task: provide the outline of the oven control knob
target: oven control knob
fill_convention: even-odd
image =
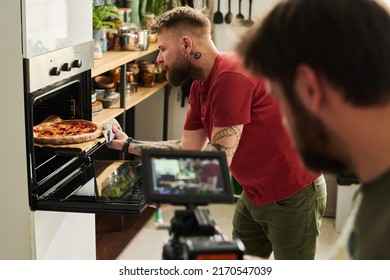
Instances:
[[[50,71],[50,75],[53,76],[59,76],[61,72],[61,69],[58,67],[52,67]]]
[[[64,63],[62,66],[62,70],[65,71],[69,71],[73,68],[72,67],[70,63]]]
[[[78,60],[74,60],[72,63],[72,67],[79,68],[81,68],[82,64],[82,60],[76,59]]]

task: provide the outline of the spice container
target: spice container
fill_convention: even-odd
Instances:
[[[127,71],[126,74],[126,80],[125,93],[131,94],[129,93],[131,92],[130,85],[130,78],[131,72]]]
[[[128,93],[134,93],[137,91],[137,87],[133,85],[137,83],[135,81],[134,79],[133,72],[131,71],[127,71],[126,74],[126,87],[125,92]]]
[[[138,89],[138,83],[136,82],[134,82],[130,84],[130,89],[131,93],[136,93]]]

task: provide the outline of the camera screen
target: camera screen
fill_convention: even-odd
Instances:
[[[228,203],[233,201],[232,189],[225,154],[221,152],[170,151],[158,150],[144,150],[142,153],[142,160],[143,182],[146,199],[153,202],[166,202],[174,204],[205,204],[218,202],[223,203]]]

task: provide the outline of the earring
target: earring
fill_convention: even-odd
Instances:
[[[187,61],[188,60],[190,59],[190,54],[186,53],[184,57]]]
[[[193,52],[192,51],[192,55],[194,59],[199,59],[201,57],[201,53],[197,51]]]

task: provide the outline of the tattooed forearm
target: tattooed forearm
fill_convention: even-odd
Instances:
[[[145,141],[133,140],[130,147],[130,152],[133,154],[137,155],[141,155],[142,150],[153,149],[176,150],[180,150],[182,149],[181,144],[181,140],[172,140],[156,142],[150,141]]]
[[[227,156],[231,156],[232,157],[235,153],[235,149],[231,149],[234,147],[230,147],[224,146],[223,145],[216,143],[214,143],[211,145],[219,151],[225,152]]]
[[[215,142],[223,138],[228,137],[235,136],[236,138],[237,143],[240,135],[240,131],[237,126],[233,126],[231,127],[230,127],[223,129],[216,133],[213,137],[213,142]]]
[[[221,151],[225,151],[226,149],[227,148],[217,143],[215,143],[211,145],[215,148],[217,149],[215,150]]]
[[[220,130],[215,133],[212,138],[212,144],[211,144],[216,150],[225,152],[227,155],[232,157],[235,153],[236,149],[238,145],[241,134],[241,131],[239,127],[235,126],[231,127],[228,127]]]

